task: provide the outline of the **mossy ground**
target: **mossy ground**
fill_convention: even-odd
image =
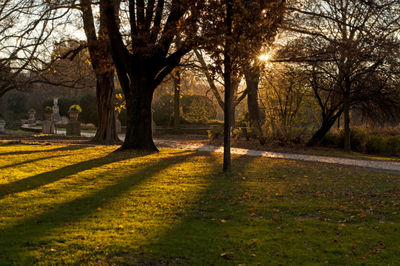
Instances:
[[[140,264],[240,265],[255,265],[259,263],[267,265],[305,265],[322,263],[351,265],[400,264],[400,176],[367,171],[333,165],[235,156],[233,160],[233,173],[229,177],[221,174],[221,155],[165,149],[159,153],[150,155],[128,152],[115,152],[116,147],[65,145],[30,145],[10,144],[0,146],[0,264]]]

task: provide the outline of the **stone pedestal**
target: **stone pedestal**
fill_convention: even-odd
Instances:
[[[70,120],[66,127],[66,135],[69,136],[80,136],[81,134],[80,122],[75,120]]]
[[[29,116],[28,121],[28,125],[30,126],[34,126],[36,125],[36,121],[35,114],[36,116],[36,111],[32,109],[32,111],[31,109],[28,113]]]
[[[53,120],[56,122],[60,121],[61,119],[59,112],[59,108],[58,106],[54,106],[52,107],[53,111]]]
[[[4,134],[5,132],[5,127],[6,123],[5,120],[0,120],[0,134]]]
[[[46,120],[42,122],[42,133],[47,134],[54,134],[54,125],[53,121]]]

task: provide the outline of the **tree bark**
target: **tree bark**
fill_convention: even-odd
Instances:
[[[113,97],[114,87],[114,74],[110,43],[105,21],[104,8],[101,8],[100,25],[99,31],[97,35],[91,4],[93,2],[89,0],[81,0],[82,8],[81,9],[91,62],[96,76],[96,91],[98,118],[98,126],[95,137],[91,141],[92,143],[105,144],[107,145],[120,143],[116,130],[115,121]],[[118,13],[119,7],[119,1],[115,1],[113,6],[114,12]]]
[[[347,94],[345,95],[344,96],[344,149],[346,152],[350,152],[351,151],[350,128],[350,98],[348,94]]]
[[[113,77],[114,79],[113,71],[109,71],[98,75],[96,75],[97,82],[96,87],[97,106],[98,118],[98,126],[95,137],[90,142],[110,145],[117,144],[121,142],[116,131],[116,124],[114,111],[113,98],[114,84]]]
[[[131,88],[130,93],[125,93],[128,120],[127,123],[127,130],[124,142],[120,149],[125,150],[129,149],[140,150],[150,152],[158,152],[158,150],[154,143],[152,133],[152,123],[151,106],[154,88],[153,88],[142,81],[150,78],[147,77],[140,77],[143,79],[132,83],[137,84],[137,89]]]
[[[342,113],[343,111],[343,109],[339,111],[339,112],[332,116],[323,118],[323,121],[321,127],[317,130],[309,141],[308,140],[307,146],[314,146],[319,145],[325,136],[329,131],[331,129],[335,122]]]
[[[263,136],[262,125],[258,101],[258,88],[260,77],[260,69],[257,67],[245,71],[245,77],[247,89],[247,101],[249,116],[250,123],[250,127],[255,130],[259,139],[260,145],[264,145],[266,141],[265,137]]]

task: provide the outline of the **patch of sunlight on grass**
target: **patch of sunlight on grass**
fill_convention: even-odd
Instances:
[[[117,147],[2,145],[0,151],[0,264],[154,264],[228,265],[247,264],[316,264],[320,263],[349,264],[399,264],[400,218],[399,212],[400,180],[399,176],[323,164],[234,156],[232,176],[226,178],[220,173],[222,155],[166,149],[157,154],[145,155],[132,152],[114,152]]]

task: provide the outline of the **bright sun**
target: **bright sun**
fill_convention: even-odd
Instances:
[[[257,58],[261,61],[269,61],[271,57],[271,54],[267,53],[263,53],[265,54],[262,54]]]

